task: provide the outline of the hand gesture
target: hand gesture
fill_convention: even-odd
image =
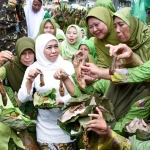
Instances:
[[[110,138],[111,136],[111,131],[108,126],[104,118],[103,117],[102,113],[98,107],[96,107],[96,112],[97,110],[98,114],[91,114],[87,115],[94,118],[94,119],[86,123],[86,124],[88,128],[87,130],[89,131],[93,131],[99,135],[105,136],[106,138]]]
[[[27,80],[32,83],[37,76],[38,74],[42,74],[42,72],[41,71],[32,69],[32,70],[29,71],[28,75]]]
[[[116,46],[110,45],[112,44],[109,44],[105,45],[105,46],[111,49],[109,50],[110,56],[117,57],[117,60],[122,59],[131,58],[133,54],[132,50],[125,44],[120,44]]]
[[[91,79],[93,80],[94,77],[95,80],[99,78],[99,76],[100,68],[94,64],[92,63],[86,63],[85,66],[81,66],[82,70],[82,74],[87,75],[91,77],[93,77]]]
[[[0,63],[1,65],[4,64],[5,61],[12,60],[12,59],[14,56],[13,55],[10,51],[6,50],[5,51],[1,51],[0,54]]]
[[[54,77],[55,79],[60,80],[62,79],[63,80],[67,79],[69,75],[62,69],[59,69],[55,72]]]
[[[59,100],[56,100],[56,105],[61,105],[65,103],[60,99],[57,99]]]

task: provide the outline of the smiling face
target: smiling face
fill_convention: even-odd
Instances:
[[[32,63],[33,65],[33,63],[35,59],[35,54],[32,50],[28,49],[25,50],[21,53],[20,60],[21,63],[26,66],[30,66]]]
[[[42,3],[37,0],[34,0],[32,4],[32,8],[33,12],[37,13],[41,8],[42,7]]]
[[[115,31],[117,34],[117,35],[121,42],[127,42],[130,38],[130,29],[128,25],[121,19],[117,17],[115,17],[114,21],[114,25]]]
[[[55,31],[53,26],[51,22],[47,21],[49,22],[46,22],[44,26],[44,31],[43,29],[44,33],[49,33],[53,35],[54,35]]]
[[[75,44],[77,41],[78,35],[77,31],[75,27],[71,27],[67,30],[66,34],[66,38],[69,44]]]
[[[108,29],[105,23],[96,18],[92,17],[91,16],[88,20],[88,25],[90,33],[92,34],[99,39],[103,39],[107,36],[108,30]]]
[[[59,51],[58,42],[56,40],[53,40],[49,41],[46,45],[44,50],[44,54],[47,59],[52,62],[55,62],[59,55]]]
[[[87,54],[90,54],[90,50],[89,50],[88,46],[87,46],[83,44],[83,45],[80,46],[79,51],[80,49],[83,53]]]

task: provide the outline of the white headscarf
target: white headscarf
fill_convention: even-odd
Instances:
[[[34,11],[33,13],[32,6],[34,0],[28,0],[27,4],[24,8],[26,19],[27,25],[28,37],[32,38],[33,39],[35,38],[39,30],[40,25],[44,17],[44,13],[45,14],[42,6],[41,9],[36,13]],[[42,1],[42,5],[43,5],[43,0]]]
[[[50,34],[42,34],[39,36],[38,37],[35,42],[36,60],[37,58],[36,65],[38,64],[39,68],[43,67],[41,68],[45,69],[44,68],[47,70],[49,70],[50,68],[50,70],[54,69],[59,68],[59,67],[63,60],[63,58],[59,55],[56,61],[55,62],[51,62],[45,57],[44,52],[45,47],[48,42],[52,40],[56,40],[58,44],[58,41],[54,35]]]
[[[81,32],[83,30],[85,34],[86,35],[82,38],[82,42],[83,41],[87,39],[86,33],[86,30],[83,28],[81,28]]]

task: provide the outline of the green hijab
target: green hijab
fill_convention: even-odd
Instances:
[[[14,63],[14,68],[12,71],[10,62],[7,62],[4,66],[6,69],[6,77],[7,77],[9,82],[11,86],[14,91],[18,92],[19,88],[20,89],[24,75],[25,72],[27,67],[23,65],[20,61],[20,57],[22,52],[27,49],[31,49],[34,53],[35,51],[35,44],[34,40],[28,37],[23,37],[19,39],[18,39],[16,43],[16,50],[17,56],[15,56]]]
[[[57,40],[65,40],[64,36],[61,34],[57,34],[56,36]]]
[[[81,45],[85,45],[89,48],[90,52],[90,53],[93,57],[95,60],[96,62],[97,59],[95,49],[94,43],[92,41],[88,40],[84,40],[84,42],[83,40],[79,47],[78,49],[79,49]]]
[[[46,23],[47,22],[51,22],[52,26],[53,24],[54,30],[54,37],[56,34],[56,23],[54,19],[46,18],[48,19],[44,19],[41,23],[39,31],[35,39],[36,41],[36,38],[40,35],[44,33],[44,27]]]
[[[113,0],[97,0],[94,5],[94,7],[96,7],[101,6],[106,8],[112,11],[112,12],[116,12],[115,6],[114,5],[112,1]]]
[[[114,17],[116,16],[123,20],[127,23],[130,28],[130,37],[129,41],[125,42],[132,50],[133,51],[140,56],[143,62],[150,60],[150,28],[137,18],[134,17],[130,15],[130,8],[126,7],[121,9],[115,13],[114,12]]]
[[[63,41],[61,47],[62,49],[61,50],[62,56],[66,58],[70,61],[72,61],[71,57],[77,52],[80,44],[81,44],[82,40],[82,36],[80,28],[76,25],[70,25],[67,29],[66,34],[67,32],[70,28],[71,27],[72,27],[76,28],[78,36],[77,41],[73,44],[69,44],[67,40],[67,39]]]
[[[118,85],[111,83],[108,91],[106,96],[110,99],[114,106],[114,111],[116,118],[116,120],[111,124],[113,128],[114,124],[115,126],[115,121],[117,121],[127,114],[133,104],[134,103],[139,100],[146,97],[146,96],[150,96],[150,89],[141,84],[137,83],[128,84]],[[131,35],[130,39],[126,44],[131,47],[132,50],[140,56],[141,56],[142,60],[145,61],[149,60],[149,54],[148,52],[150,47],[150,43],[148,38],[150,35],[149,29],[138,19],[131,16],[130,15],[130,9],[128,8],[122,8],[122,9],[115,13],[114,15],[117,16],[125,21],[130,27],[130,35]]]
[[[98,6],[100,7],[96,7],[92,9],[91,9],[87,16],[86,20],[88,23],[88,19],[91,17],[94,17],[104,22],[108,29],[108,33],[106,37],[103,39],[101,39],[101,40],[95,37],[94,39],[94,43],[96,50],[97,60],[97,64],[99,67],[103,67],[107,68],[110,67],[110,66],[112,62],[112,57],[110,57],[109,52],[109,48],[106,48],[105,45],[108,44],[116,45],[120,43],[120,41],[118,37],[117,36],[116,32],[114,30],[113,20],[111,11],[110,11],[106,8],[102,7]]]

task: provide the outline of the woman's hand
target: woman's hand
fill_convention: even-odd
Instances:
[[[86,63],[85,66],[81,66],[82,70],[82,74],[85,75],[92,77],[91,79],[96,79],[94,80],[99,79],[99,75],[100,69],[99,67],[92,63]]]
[[[62,69],[58,69],[54,74],[54,78],[58,80],[61,80],[62,78],[63,81],[68,78],[69,75]]]
[[[56,105],[61,105],[65,103],[60,99],[57,99],[59,100],[56,100]]]
[[[99,135],[104,136],[106,137],[104,138],[109,138],[107,139],[111,138],[112,135],[111,130],[111,128],[110,130],[104,118],[103,117],[102,113],[98,107],[96,107],[96,112],[97,110],[98,114],[91,114],[87,115],[94,118],[94,119],[86,123],[86,124],[88,128],[87,130],[89,131],[93,131]]]
[[[117,57],[117,60],[123,59],[124,60],[124,64],[129,64],[135,61],[137,57],[135,53],[133,53],[133,51],[125,44],[120,44],[116,46],[115,46],[109,44],[105,45],[105,46],[111,49],[110,50],[109,52],[111,57],[112,56]],[[139,59],[138,58],[138,64],[140,65],[144,63]]]
[[[40,75],[41,73],[41,72],[37,70],[33,70],[35,69],[31,70],[30,70],[28,74],[27,80],[31,83],[32,83],[39,73]]]
[[[111,49],[109,50],[110,56],[118,57],[116,58],[118,59],[124,59],[128,58],[129,59],[130,58],[131,59],[134,53],[133,52],[126,44],[120,44],[116,46],[115,46],[109,44],[105,45],[105,46]]]
[[[90,84],[98,80],[94,78],[87,75],[84,75],[84,77],[86,84]]]
[[[4,62],[12,59],[13,57],[13,55],[10,51],[6,50],[5,51],[1,51],[0,54],[0,63],[1,65],[5,63]]]

